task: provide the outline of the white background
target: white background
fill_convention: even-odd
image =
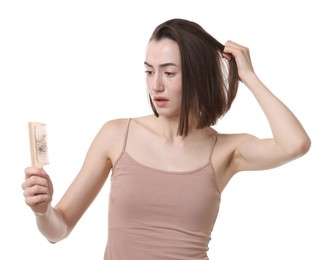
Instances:
[[[24,177],[24,169],[30,162],[27,121],[42,121],[48,123],[49,154],[51,164],[45,167],[53,179],[55,188],[54,203],[58,201],[80,168],[87,150],[96,133],[105,121],[121,117],[134,117],[151,113],[146,96],[143,61],[147,42],[154,27],[168,19],[178,17],[196,21],[223,43],[229,39],[249,47],[256,72],[267,86],[292,109],[307,130],[312,140],[311,150],[303,157],[279,168],[260,172],[243,172],[233,178],[223,193],[220,211],[210,245],[209,255],[211,260],[258,260],[333,259],[332,166],[332,57],[332,10],[329,6],[329,1],[249,1],[245,0],[213,1],[146,1],[75,1],[71,0],[45,1],[8,1],[0,1],[0,154],[1,166],[0,207],[0,259],[102,259],[106,242],[109,181],[68,238],[54,245],[47,242],[37,229],[33,214],[24,202],[21,187]],[[261,111],[248,90],[242,84],[232,110],[215,127],[221,132],[247,132],[262,137],[270,136],[270,131]]]

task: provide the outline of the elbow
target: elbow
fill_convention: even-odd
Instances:
[[[56,244],[61,241],[68,237],[68,236],[70,232],[66,232],[66,233],[51,236],[52,235],[44,235],[50,244]]]
[[[307,135],[306,137],[298,139],[297,141],[294,141],[292,146],[288,149],[288,153],[291,158],[295,159],[300,157],[304,155],[310,150],[311,144],[311,140]]]

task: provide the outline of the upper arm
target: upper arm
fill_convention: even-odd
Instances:
[[[289,152],[277,144],[273,138],[261,139],[251,135],[247,134],[242,134],[237,140],[233,156],[233,163],[235,168],[235,172],[243,171],[260,170],[264,170],[274,168],[286,163],[296,158],[295,154]]]
[[[112,163],[115,159],[116,155],[120,153],[121,147],[119,140],[123,140],[118,136],[123,135],[124,121],[122,120],[117,121],[115,120],[107,123],[101,128],[92,142],[89,148],[82,166],[78,174],[64,195],[56,206],[56,207],[62,214],[70,230],[72,229],[98,194],[106,180],[112,167]]]

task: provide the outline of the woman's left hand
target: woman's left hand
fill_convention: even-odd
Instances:
[[[238,74],[240,78],[240,80],[244,82],[245,77],[250,73],[254,73],[254,71],[251,60],[250,56],[250,52],[248,48],[240,45],[230,40],[226,42],[224,50],[223,57],[229,60],[233,57],[235,59],[237,66],[238,70]]]

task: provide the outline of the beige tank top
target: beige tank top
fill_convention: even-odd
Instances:
[[[103,260],[208,260],[207,254],[208,246],[219,209],[220,199],[220,193],[217,186],[211,158],[217,138],[213,141],[211,151],[206,164],[196,170],[183,172],[173,172],[156,169],[144,165],[132,158],[126,151],[126,146],[129,126],[131,120],[129,120],[123,150],[118,160],[114,165],[111,180],[111,188],[109,202],[108,229],[108,239]]]

